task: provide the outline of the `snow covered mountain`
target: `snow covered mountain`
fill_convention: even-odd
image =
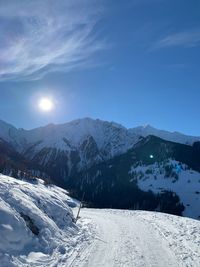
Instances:
[[[58,150],[65,150],[72,151],[75,149],[79,149],[86,139],[87,140],[89,136],[94,140],[100,152],[106,157],[111,157],[119,153],[125,152],[129,147],[137,141],[137,136],[133,133],[129,133],[129,131],[124,127],[115,123],[98,120],[93,120],[88,118],[77,120],[64,124],[56,125],[52,124],[42,127],[31,130],[16,129],[16,128],[0,120],[0,136],[1,138],[15,146],[18,151],[24,151],[28,149],[31,145],[34,146],[35,152],[37,152],[44,148],[55,148]]]
[[[11,125],[0,121],[0,172],[20,178],[24,176],[35,177],[41,177],[70,190],[78,199],[86,192],[86,200],[91,206],[100,207],[129,208],[137,208],[151,210],[158,210],[179,215],[183,214],[196,218],[200,216],[195,206],[195,201],[199,202],[200,158],[200,138],[188,136],[178,133],[174,133],[158,130],[150,126],[128,129],[116,123],[86,118],[59,125],[52,124],[32,130],[17,129]],[[139,171],[143,179],[138,179],[138,165],[145,170],[143,174]],[[152,168],[159,163],[160,169]],[[166,162],[176,162],[176,164],[170,164]],[[192,183],[186,183],[186,179]],[[190,194],[187,190],[193,190]],[[189,199],[185,198],[188,193]],[[190,175],[192,171],[195,175]],[[168,167],[171,171],[166,170]],[[183,188],[182,192],[179,187]]]
[[[86,200],[94,207],[99,207],[103,208],[108,207],[119,208],[123,209],[126,208],[148,210],[157,210],[169,213],[188,216],[194,218],[200,218],[200,210],[199,212],[200,201],[200,143],[196,142],[192,146],[166,141],[154,136],[148,136],[140,141],[131,149],[125,153],[115,157],[105,162],[97,164],[86,170],[84,170],[69,179],[68,186],[77,191],[77,196],[81,197],[84,191],[86,194]]]
[[[10,143],[19,151],[23,151],[30,147],[30,145],[34,145],[37,152],[43,148],[55,148],[59,150],[71,150],[79,148],[84,141],[88,138],[88,136],[93,138],[99,150],[108,157],[125,152],[129,148],[138,141],[139,136],[145,137],[149,135],[153,135],[168,141],[179,143],[192,145],[195,141],[200,141],[200,137],[189,136],[176,132],[170,132],[154,128],[149,125],[136,127],[135,128],[127,129],[121,125],[116,123],[99,120],[100,119],[95,120],[88,118],[76,120],[67,123],[58,125],[52,124],[31,130],[18,129],[6,122],[0,121],[0,138],[1,138]]]
[[[48,169],[50,165],[53,166],[55,161],[60,161],[60,175],[66,177],[75,169],[81,169],[90,166],[94,163],[109,159],[118,154],[125,152],[137,142],[138,138],[134,133],[130,133],[127,129],[115,123],[111,123],[98,120],[94,120],[87,118],[86,119],[78,120],[68,123],[60,125],[51,124],[44,127],[39,128],[27,131],[22,129],[18,129],[8,124],[1,121],[0,124],[0,138],[10,144],[19,153],[27,159]]]
[[[108,122],[99,120],[95,120],[88,118],[76,120],[65,124],[58,125],[50,124],[44,127],[37,128],[32,130],[17,129],[13,126],[2,121],[0,121],[0,138],[9,144],[26,159],[31,160],[35,164],[39,164],[47,169],[51,166],[53,166],[55,161],[60,161],[60,176],[67,177],[75,170],[80,170],[91,166],[96,163],[107,160],[117,155],[123,154],[141,139],[141,137],[145,137],[149,135],[153,135],[169,141],[191,145],[196,141],[200,140],[200,137],[187,136],[176,132],[172,133],[166,131],[158,130],[150,126],[140,127],[129,129],[113,122]]]
[[[175,132],[171,132],[157,129],[149,125],[144,125],[146,126],[141,126],[130,129],[129,130],[129,131],[135,133],[133,134],[139,135],[145,137],[152,135],[159,137],[165,140],[174,142],[182,144],[192,145],[195,142],[200,141],[200,137],[196,137],[182,134],[183,133]]]
[[[17,150],[22,151],[31,145],[35,145],[36,143],[37,150],[47,147],[55,148],[60,150],[71,149],[80,147],[81,143],[90,135],[95,141],[99,149],[105,152],[105,154],[109,152],[112,156],[118,153],[121,153],[125,151],[132,145],[137,142],[139,136],[145,137],[149,135],[154,135],[163,139],[174,142],[192,145],[195,141],[199,141],[200,137],[188,136],[174,131],[174,133],[156,129],[148,125],[146,126],[141,126],[130,129],[128,129],[116,123],[90,119],[90,118],[76,120],[65,124],[56,125],[52,124],[31,130],[18,129],[13,126],[2,121],[0,121],[0,137],[14,146]]]

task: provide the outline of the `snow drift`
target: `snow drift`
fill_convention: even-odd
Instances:
[[[76,202],[68,196],[66,191],[55,186],[45,186],[43,181],[39,180],[32,182],[21,181],[7,176],[0,175],[0,234],[1,238],[0,243],[0,266],[29,266],[29,262],[33,267],[35,262],[40,266],[47,265],[53,260],[54,264],[64,253],[66,258],[76,241],[74,237],[79,238],[79,233],[80,229],[74,224],[74,218],[71,210],[69,206],[76,206]]]

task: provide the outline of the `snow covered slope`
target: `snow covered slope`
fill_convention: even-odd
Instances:
[[[95,164],[112,158],[117,155],[123,154],[134,145],[143,137],[154,135],[163,139],[179,143],[192,145],[196,141],[200,140],[200,137],[187,136],[176,132],[172,133],[166,131],[158,130],[150,126],[131,128],[133,129],[128,129],[116,123],[99,120],[100,119],[95,120],[88,118],[76,120],[67,123],[58,125],[52,124],[31,130],[17,129],[11,125],[0,120],[0,139],[4,140],[9,144],[26,159],[33,162],[35,164],[40,165],[44,169],[50,169],[52,176],[62,176],[63,180],[67,179],[74,170],[81,170],[90,167]],[[59,175],[52,167],[55,162],[59,162]]]
[[[112,158],[114,156],[125,152],[137,142],[139,138],[134,133],[130,133],[127,129],[115,123],[111,123],[99,120],[93,120],[89,118],[74,121],[64,124],[58,125],[50,124],[46,126],[31,130],[16,129],[16,128],[4,122],[0,121],[0,139],[4,140],[9,144],[27,160],[31,161],[35,164],[42,166],[43,170],[50,169],[52,176],[58,176],[65,180],[74,169],[79,170],[92,165],[95,163]],[[59,165],[59,175],[57,172],[57,165],[55,170],[53,170],[54,162]]]
[[[175,192],[179,197],[185,208],[183,212],[183,216],[192,217],[190,218],[200,219],[200,173],[190,169],[185,165],[177,161],[173,160],[168,160],[159,163],[155,162],[154,164],[146,165],[142,165],[138,166],[131,169],[130,173],[134,173],[134,179],[131,179],[131,182],[137,181],[138,186],[141,190],[146,191],[152,190],[155,193],[161,193],[167,191]]]
[[[91,207],[105,208],[109,208],[154,210],[179,215],[183,215],[198,219],[200,215],[199,207],[200,203],[200,143],[198,142],[192,146],[166,141],[154,136],[148,136],[137,143],[134,147],[124,154],[115,157],[108,161],[96,165],[73,176],[70,180],[73,189],[76,190],[76,197],[81,198],[83,192],[87,192],[86,199],[91,205]]]
[[[170,132],[156,129],[148,125],[136,127],[131,129],[127,129],[117,123],[104,121],[98,119],[94,120],[89,118],[75,120],[64,124],[57,125],[53,124],[31,130],[17,129],[13,126],[2,121],[0,121],[0,138],[14,145],[18,151],[23,151],[34,145],[34,148],[37,152],[44,148],[54,148],[62,150],[69,150],[80,149],[81,144],[90,136],[93,138],[99,150],[105,157],[109,158],[117,154],[120,154],[126,151],[138,141],[140,136],[145,137],[149,135],[154,135],[165,140],[186,144],[192,144],[196,141],[200,141],[200,137],[189,136],[176,132]]]
[[[21,151],[22,150],[24,146],[26,141],[25,140],[23,136],[24,129],[18,129],[11,125],[1,120],[0,121],[0,138],[13,145],[13,146],[17,151]]]
[[[144,125],[146,126],[141,126],[130,129],[129,128],[129,132],[134,133],[132,134],[139,135],[145,137],[150,136],[148,135],[153,135],[168,141],[174,142],[182,144],[192,145],[195,142],[200,141],[200,137],[196,137],[182,134],[183,133],[175,132],[171,132],[163,130],[157,129],[149,125]]]
[[[124,152],[138,140],[136,135],[133,133],[129,133],[127,129],[120,125],[115,123],[98,120],[94,120],[89,118],[84,118],[67,123],[58,125],[50,124],[44,127],[42,127],[31,130],[16,129],[16,128],[0,120],[0,137],[6,141],[12,143],[13,145],[17,145],[18,150],[22,151],[28,149],[31,145],[35,145],[34,149],[38,152],[39,151],[44,148],[54,148],[62,150],[72,150],[79,149],[83,142],[90,136],[93,138],[98,148],[105,156],[110,157],[116,154]]]
[[[84,235],[83,229],[77,227],[74,223],[74,218],[71,210],[68,206],[75,206],[76,202],[68,196],[66,191],[54,186],[45,186],[41,180],[37,180],[33,183],[22,181],[6,176],[0,175],[0,262],[0,267],[21,266],[59,266],[59,262],[66,259],[70,254],[75,245]]]
[[[90,224],[88,228],[91,233],[92,242],[84,241],[84,245],[78,244],[76,252],[73,253],[66,266],[81,267],[92,267],[96,266],[113,267],[147,267],[151,266],[158,267],[196,267],[200,266],[200,222],[193,220],[171,215],[153,212],[134,211],[108,210],[86,209],[81,212],[81,221],[90,220]]]

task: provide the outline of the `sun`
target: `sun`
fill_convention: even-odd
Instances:
[[[54,104],[52,100],[49,98],[43,98],[39,100],[38,105],[39,109],[46,112],[50,111],[54,108]]]

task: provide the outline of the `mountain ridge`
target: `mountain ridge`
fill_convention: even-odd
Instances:
[[[46,126],[27,131],[22,129],[18,129],[8,124],[0,122],[0,172],[18,178],[28,177],[33,180],[35,176],[54,183],[70,191],[72,195],[81,199],[83,194],[86,193],[85,200],[91,207],[104,207],[156,210],[181,215],[185,209],[187,212],[183,214],[199,218],[198,210],[194,212],[195,201],[200,202],[200,191],[199,187],[200,179],[200,138],[188,136],[156,129],[148,125],[129,129],[115,123],[86,118],[59,125],[50,124]],[[188,193],[184,188],[191,188],[189,199],[185,197]],[[178,188],[179,183],[184,189],[184,194]]]
[[[161,130],[154,127],[148,124],[143,126],[138,126],[130,128],[127,128],[122,125],[112,121],[111,122],[98,119],[94,119],[87,117],[74,120],[64,123],[58,124],[51,123],[44,126],[39,127],[28,130],[21,128],[17,128],[11,124],[8,123],[0,119],[0,137],[3,138],[2,133],[2,127],[4,130],[4,137],[5,135],[5,130],[12,130],[12,132],[17,133],[23,138],[31,139],[33,134],[38,132],[43,133],[57,129],[61,131],[65,130],[69,130],[77,125],[80,125],[80,129],[83,131],[87,130],[92,124],[95,128],[96,125],[108,125],[111,127],[118,129],[122,129],[131,135],[141,136],[145,137],[149,135],[154,135],[159,137],[165,140],[170,141],[192,145],[196,141],[200,141],[200,136],[187,135],[176,131],[172,132],[165,130]],[[9,141],[8,137],[6,141]],[[85,127],[82,126],[85,125]]]

